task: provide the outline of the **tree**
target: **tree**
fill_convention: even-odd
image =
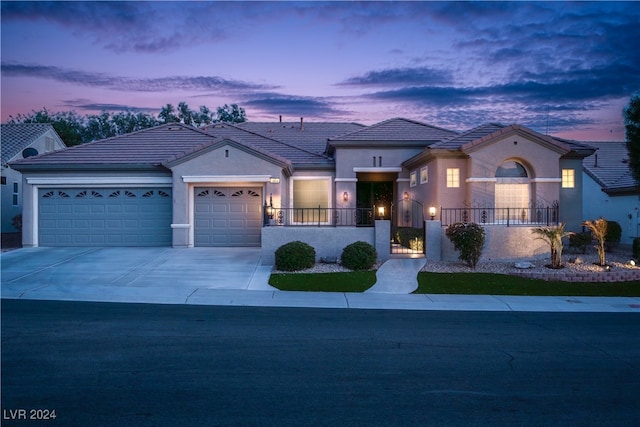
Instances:
[[[597,245],[595,247],[598,253],[599,257],[599,261],[601,266],[606,266],[605,257],[605,243],[608,227],[608,222],[604,218],[600,218],[594,221],[587,220],[582,225],[585,226],[592,232],[593,238],[597,241]]]
[[[158,116],[159,121],[164,124],[171,123],[180,123],[180,118],[174,113],[176,112],[175,107],[171,104],[166,104],[161,110]]]
[[[565,224],[563,222],[557,226],[541,227],[533,228],[532,233],[537,235],[536,239],[545,241],[550,245],[551,257],[551,263],[550,267],[556,269],[562,268],[562,258],[563,244],[562,239],[572,235],[573,233],[564,231]]]
[[[241,123],[246,122],[246,114],[244,109],[240,107],[236,104],[231,104],[231,106],[226,104],[223,106],[217,108],[217,122],[236,123]]]
[[[41,111],[33,111],[27,115],[19,114],[15,117],[9,116],[7,123],[13,124],[30,123],[46,123],[51,124],[64,143],[68,146],[72,146],[87,142],[83,140],[84,119],[79,116],[74,111],[60,112],[52,114],[44,107]]]
[[[636,182],[640,183],[640,94],[634,94],[631,98],[628,105],[625,107],[624,112],[626,136],[626,143],[630,160],[630,168],[633,176]]]

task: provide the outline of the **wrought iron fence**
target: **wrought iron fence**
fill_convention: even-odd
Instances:
[[[440,208],[440,219],[443,226],[461,222],[467,223],[471,222],[479,224],[512,226],[527,225],[557,225],[559,221],[559,206],[556,204],[545,207],[511,208]]]
[[[326,226],[330,227],[343,226],[374,226],[373,208],[324,208],[319,206],[315,208],[269,208],[265,209],[265,225],[287,226]]]

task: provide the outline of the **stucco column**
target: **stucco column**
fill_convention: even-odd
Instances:
[[[378,254],[378,260],[385,261],[389,259],[390,251],[390,220],[375,220],[375,247]]]
[[[427,260],[438,261],[442,261],[441,246],[441,241],[443,233],[441,221],[435,220],[427,220],[425,223],[425,239],[426,251],[425,255]]]

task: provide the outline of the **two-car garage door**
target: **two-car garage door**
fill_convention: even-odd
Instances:
[[[57,188],[55,189],[39,189],[39,206],[38,233],[40,246],[170,246],[172,238],[171,224],[172,220],[172,201],[171,188]]]
[[[172,242],[172,203],[171,188],[54,188],[38,189],[38,234],[40,246],[170,246]],[[262,221],[262,189],[258,187],[199,187],[194,190],[195,221],[194,234],[195,246],[260,246]]]

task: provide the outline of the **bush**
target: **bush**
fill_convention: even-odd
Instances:
[[[424,231],[421,229],[404,227],[400,227],[395,230],[394,235],[394,241],[399,244],[407,248],[417,251],[423,251],[424,246]]]
[[[479,260],[483,249],[485,237],[485,230],[477,224],[473,223],[454,223],[447,227],[445,234],[454,245],[455,249],[460,252],[459,259],[466,262],[470,268],[474,268]]]
[[[19,231],[22,231],[22,214],[18,214],[12,218],[12,224],[15,229]]]
[[[275,266],[277,270],[284,271],[292,271],[301,270],[313,267],[315,264],[316,254],[314,248],[306,243],[299,241],[294,241],[283,245],[278,248],[275,253]]]
[[[343,266],[351,270],[369,270],[375,263],[378,256],[375,247],[368,243],[362,241],[358,241],[346,246],[343,250],[341,257],[341,262]]]
[[[620,242],[622,233],[622,229],[619,223],[614,221],[607,221],[607,228],[605,238],[605,246],[607,251],[609,251],[615,247]]]
[[[593,239],[591,233],[587,232],[579,232],[581,233],[576,233],[569,236],[569,247],[578,250],[582,253],[586,253],[587,246],[591,244]]]
[[[635,239],[634,237],[632,249],[633,251],[633,256],[636,260],[640,260],[640,237],[636,237]]]

